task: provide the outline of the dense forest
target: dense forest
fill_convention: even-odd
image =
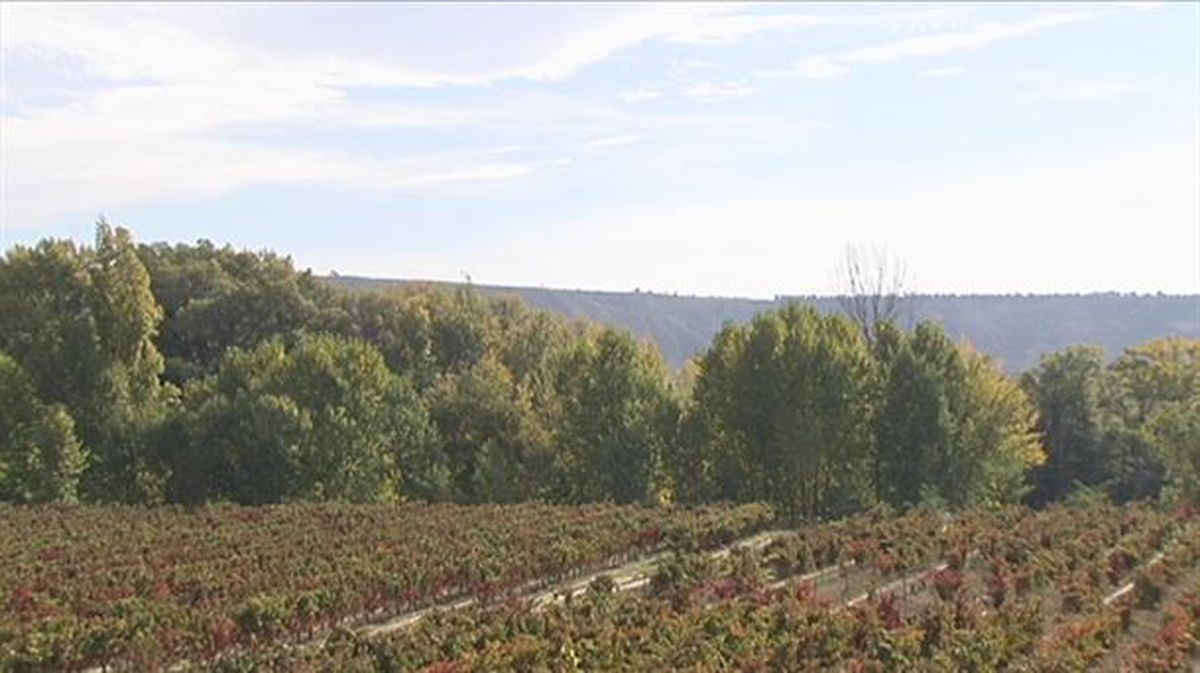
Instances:
[[[1041,356],[1078,343],[1101,346],[1114,356],[1130,346],[1168,335],[1200,339],[1200,295],[1109,293],[1041,295],[951,295],[909,294],[897,319],[906,329],[922,321],[938,322],[955,340],[965,339],[998,361],[1009,373],[1016,374],[1035,366]],[[627,328],[637,336],[654,340],[670,367],[677,368],[704,351],[726,322],[747,323],[757,314],[795,302],[812,305],[824,313],[840,313],[843,307],[837,296],[779,296],[772,300],[677,295],[648,292],[615,292],[479,285],[475,288],[486,295],[519,297],[531,306],[568,316]],[[366,289],[387,289],[422,283],[415,281],[380,279],[342,275],[328,277],[338,287]]]
[[[289,258],[199,243],[138,245],[127,230],[99,223],[94,246],[53,239],[8,250],[0,263],[0,499],[14,502],[263,503],[315,500],[353,501],[693,503],[766,500],[786,517],[820,517],[925,503],[954,507],[1059,500],[1081,489],[1119,499],[1196,497],[1200,475],[1200,341],[1174,337],[1151,340],[1113,356],[1093,347],[1070,347],[1046,356],[1018,377],[932,321],[862,327],[846,317],[794,302],[760,312],[745,324],[727,324],[702,353],[674,373],[655,347],[618,328],[573,320],[466,287],[407,286],[370,291],[347,291],[294,267]]]

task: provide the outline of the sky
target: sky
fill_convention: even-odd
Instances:
[[[98,217],[129,227],[139,241],[209,241],[285,253],[315,272],[569,288],[753,297],[834,292],[846,246],[885,251],[907,267],[911,289],[924,292],[1200,292],[1200,3],[801,4],[467,4],[273,3],[65,4],[0,2],[0,248],[57,236],[89,241]]]

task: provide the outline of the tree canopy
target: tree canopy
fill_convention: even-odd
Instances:
[[[290,346],[277,336],[250,350],[233,349],[223,358],[215,375],[189,385],[185,392],[188,418],[185,443],[177,459],[179,488],[188,499],[226,498],[242,502],[277,502],[296,500],[394,501],[403,498],[404,466],[432,450],[434,430],[422,401],[408,382],[390,371],[378,351],[364,342],[325,335],[303,336]],[[415,482],[430,479],[430,475],[414,475]]]
[[[727,324],[704,353],[678,373],[669,372],[657,349],[622,330],[579,322],[461,287],[422,285],[373,292],[338,289],[272,252],[239,251],[209,243],[136,245],[129,231],[100,222],[90,247],[53,239],[8,250],[0,262],[0,497],[15,502],[279,502],[292,500],[510,502],[528,501],[652,503],[767,500],[788,517],[831,516],[883,504],[901,508],[935,501],[952,507],[1061,499],[1079,484],[1103,489],[1118,500],[1196,493],[1200,341],[1164,338],[1130,349],[1109,366],[1102,351],[1079,346],[1051,355],[1016,381],[968,344],[957,343],[935,322],[904,330],[883,314],[842,316],[796,304],[761,313],[746,325]]]
[[[23,503],[48,502],[72,503],[78,500],[78,482],[86,466],[87,455],[74,433],[74,421],[62,405],[46,405],[38,398],[31,377],[10,357],[0,352],[0,500]]]

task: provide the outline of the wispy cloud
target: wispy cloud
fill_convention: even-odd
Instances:
[[[617,94],[617,98],[622,102],[628,104],[635,104],[656,99],[662,97],[662,92],[656,89],[634,89],[632,90],[624,91]]]
[[[1112,80],[1074,80],[1056,83],[1052,85],[1044,85],[1018,95],[1017,99],[1023,102],[1030,103],[1054,100],[1092,100],[1143,94],[1152,94],[1159,90],[1158,84],[1152,81]]]
[[[564,16],[556,28],[533,33],[509,45],[499,36],[459,64],[461,51],[431,48],[400,56],[379,50],[349,48],[323,37],[325,13],[289,27],[284,39],[257,39],[274,35],[277,14],[255,13],[254,7],[224,6],[220,12],[189,6],[3,4],[0,39],[6,64],[16,57],[61,68],[74,84],[83,82],[67,104],[47,105],[28,95],[7,99],[3,127],[4,172],[11,177],[1,215],[5,223],[27,223],[82,209],[157,199],[206,196],[257,184],[304,180],[346,181],[386,187],[418,188],[464,181],[513,179],[529,175],[536,167],[476,160],[468,156],[431,156],[419,166],[392,167],[335,150],[316,151],[231,140],[222,131],[236,125],[308,124],[341,129],[429,128],[491,123],[499,112],[486,106],[408,105],[351,98],[353,89],[388,87],[424,88],[485,85],[508,80],[559,81],[626,48],[654,39],[695,44],[728,43],[755,34],[811,24],[814,18],[795,15],[751,18],[743,7],[707,4],[587,6],[552,10]],[[620,95],[625,103],[645,102],[663,94],[647,87]],[[737,94],[737,90],[715,86],[695,92],[709,100]],[[445,28],[464,33],[454,44],[478,43],[475,32],[449,22]],[[607,136],[596,147],[634,142],[628,137]],[[341,12],[332,6],[314,6],[312,13]],[[388,11],[420,11],[403,6]]]
[[[385,177],[381,182],[393,184],[398,187],[422,187],[455,183],[506,180],[524,176],[533,171],[533,166],[526,164],[485,163],[476,165],[469,165],[451,169],[444,172],[430,172],[426,171],[404,172]]]
[[[1082,10],[1077,11],[1048,13],[1017,23],[988,22],[967,30],[946,32],[903,39],[877,46],[856,50],[843,57],[844,62],[854,64],[882,64],[907,58],[939,56],[954,52],[974,50],[997,41],[1028,35],[1045,28],[1078,22],[1096,16],[1095,12]]]
[[[609,136],[593,139],[585,143],[586,147],[598,148],[613,147],[631,144],[640,140],[641,136],[634,134],[623,134],[621,135]]]
[[[917,73],[923,77],[945,77],[957,75],[962,73],[966,70],[964,66],[948,66],[944,67],[940,67],[924,69]]]
[[[798,222],[831,223],[835,234],[870,219],[906,228],[937,219],[946,225],[974,213],[965,197],[946,206],[947,183],[929,178],[930,190],[918,207],[861,190],[822,210],[785,198],[766,211],[750,196],[726,209],[659,218],[653,203],[710,194],[717,201],[778,179],[768,199],[790,192],[782,184],[829,185],[877,174],[885,185],[971,157],[995,156],[996,134],[979,131],[980,96],[952,109],[936,103],[918,126],[867,82],[849,78],[812,96],[793,82],[756,80],[746,73],[799,58],[786,77],[835,78],[867,66],[903,61],[898,76],[951,77],[971,65],[971,84],[994,85],[1002,68],[977,66],[963,56],[967,51],[1119,10],[1110,7],[1043,14],[1018,7],[861,10],[790,5],[692,4],[474,5],[468,10],[416,4],[166,5],[26,4],[0,2],[0,47],[6,75],[0,147],[5,181],[0,220],[7,227],[59,226],[65,215],[119,212],[136,204],[186,219],[195,203],[233,216],[252,213],[280,194],[298,212],[311,202],[334,203],[324,191],[354,200],[367,222],[394,221],[397,205],[418,202],[423,222],[455,223],[488,219],[515,232],[553,220],[565,229],[617,201],[639,222],[628,241],[670,219],[676,227],[632,274],[657,274],[669,288],[680,268],[660,262],[673,255],[714,266],[696,271],[696,290],[718,281],[732,249],[750,266],[763,255],[761,241],[805,235]],[[1108,46],[1081,31],[1063,42],[1063,80],[1026,82],[1028,95],[1088,100],[1136,93],[1152,59],[1133,59],[1118,72],[1129,80],[1068,79],[1072,74],[1104,77],[1088,59]],[[911,148],[937,142],[949,114],[961,115],[962,125],[927,169],[910,170]],[[1149,110],[1126,123],[1097,120],[1094,138],[1108,140],[1166,117]],[[1010,214],[1038,224],[1093,216],[1093,210],[1041,214],[1033,206]],[[559,249],[564,274],[587,270],[572,250],[607,248],[574,239]],[[1195,92],[1193,72],[1161,72],[1163,93]],[[1059,128],[1032,124],[1019,141],[1038,148],[1058,142]],[[709,235],[703,250],[677,255],[688,228],[702,219]],[[587,189],[567,209],[542,196],[549,190],[565,193],[585,180]],[[1009,95],[982,115],[1037,112]],[[748,233],[728,225],[746,216],[771,223]],[[755,281],[763,292],[788,286],[783,275]],[[798,266],[781,251],[774,273],[788,274]],[[1012,198],[999,189],[973,193],[1008,205]],[[603,217],[592,231],[602,239],[618,235]],[[1116,179],[1099,181],[1093,192],[1118,192]],[[925,88],[951,90],[957,82],[924,80]],[[633,245],[623,240],[610,251],[619,262]],[[663,177],[653,183],[626,188],[645,173]],[[291,232],[300,225],[287,221],[261,225]],[[860,112],[869,106],[869,133],[864,135]],[[1194,93],[1174,110],[1194,110]],[[622,199],[606,199],[595,186],[609,188]],[[499,275],[506,259],[489,250]],[[461,249],[463,237],[451,235],[447,248]]]
[[[814,55],[802,59],[795,64],[793,72],[799,76],[811,78],[827,78],[841,76],[857,66],[885,64],[911,58],[924,58],[942,56],[951,53],[974,50],[996,42],[1032,34],[1046,28],[1074,23],[1093,18],[1099,14],[1095,11],[1079,10],[1075,11],[1047,13],[1019,22],[986,22],[965,30],[949,31],[911,37],[850,51],[839,55]]]
[[[850,70],[850,66],[839,62],[835,59],[825,56],[811,56],[796,62],[790,72],[805,78],[814,79],[828,79],[841,76]],[[762,73],[763,76],[776,76],[788,73],[775,71],[770,73]]]
[[[489,148],[486,152],[492,155],[504,155],[519,152],[530,149],[528,146],[523,145],[511,144]]]
[[[8,227],[32,227],[56,215],[112,209],[153,200],[206,198],[254,185],[308,182],[400,191],[442,189],[458,184],[505,181],[522,178],[551,164],[533,161],[498,161],[484,157],[431,155],[400,160],[348,157],[334,153],[234,143],[217,139],[177,134],[137,133],[135,128],[110,126],[99,135],[79,142],[76,135],[65,136],[63,142],[51,143],[55,127],[38,121],[8,119],[4,120],[5,143],[4,166],[6,194],[0,209],[0,220]]]
[[[67,104],[54,106],[12,105],[0,119],[6,192],[0,217],[6,226],[27,226],[57,215],[160,199],[208,197],[246,186],[286,182],[320,181],[386,189],[424,189],[458,183],[517,179],[537,170],[536,164],[486,161],[462,153],[419,156],[404,162],[350,156],[344,152],[231,141],[220,132],[234,125],[304,123],[346,128],[433,127],[479,122],[479,112],[461,108],[350,101],[345,90],[378,79],[370,66],[358,69],[339,59],[264,53],[251,45],[203,35],[138,6],[122,12],[88,6],[5,6],[0,27],[7,69],[11,58],[55,58],[73,68],[72,78],[90,84]],[[394,74],[395,67],[379,66]]]
[[[350,127],[371,128],[427,128],[469,125],[486,120],[486,116],[478,111],[444,105],[399,105],[374,103],[367,105],[356,105],[345,101],[342,97],[338,96],[335,104],[326,106],[321,113],[323,119],[330,122],[336,122]]]
[[[536,39],[519,51],[531,55],[519,61],[497,64],[482,60],[473,68],[449,71],[434,64],[426,68],[401,67],[392,62],[368,61],[341,58],[328,60],[321,64],[324,71],[344,82],[354,81],[365,86],[403,86],[418,87],[482,85],[506,80],[559,81],[569,78],[585,67],[605,60],[620,51],[654,40],[680,44],[707,45],[730,44],[758,34],[837,23],[834,19],[802,13],[752,14],[748,7],[701,2],[697,3],[629,4],[582,6],[588,18],[549,38]]]
[[[690,98],[702,102],[717,102],[732,98],[742,97],[754,93],[753,87],[735,82],[716,83],[705,81],[701,81],[684,87],[681,93]]]
[[[700,195],[690,199],[632,206],[615,203],[611,212],[589,216],[571,226],[554,226],[505,243],[542,252],[516,269],[505,266],[500,249],[480,249],[465,263],[480,277],[496,283],[538,285],[553,277],[560,287],[629,290],[635,285],[657,291],[767,297],[783,293],[829,292],[828,273],[848,240],[879,241],[903,256],[928,290],[955,289],[962,292],[1081,291],[1116,288],[1143,291],[1194,292],[1198,254],[1195,244],[1197,170],[1195,137],[1183,137],[1172,142],[1049,160],[1030,166],[989,167],[876,191],[867,199],[857,189],[807,190],[792,183],[764,184],[752,193]],[[973,244],[948,255],[948,241],[969,231]],[[1080,264],[1063,265],[1059,257],[1063,248],[1079,249]],[[1129,232],[1136,221],[1138,235],[1081,236],[1081,231]],[[395,260],[391,253],[378,269],[383,275]],[[1024,259],[1019,272],[1013,272],[1012,259]],[[1149,268],[1129,260],[1155,259]]]

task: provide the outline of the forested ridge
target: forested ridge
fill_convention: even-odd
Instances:
[[[842,315],[791,302],[722,328],[704,351],[676,371],[666,365],[657,348],[614,326],[571,320],[465,286],[414,285],[370,291],[340,289],[272,252],[245,252],[208,243],[138,245],[128,231],[101,222],[91,247],[54,239],[7,250],[0,264],[0,499],[14,502],[247,503],[350,501],[690,503],[768,501],[781,515],[797,519],[848,514],[884,504],[902,508],[925,502],[957,507],[1057,500],[1084,486],[1117,499],[1195,498],[1200,467],[1200,340],[1162,337],[1112,354],[1084,345],[1053,352],[1017,377],[934,321],[863,326]]]
[[[954,339],[966,339],[997,360],[1009,373],[1017,374],[1036,365],[1040,357],[1074,344],[1100,345],[1114,356],[1126,348],[1165,335],[1200,339],[1200,294],[1182,295],[1100,292],[1077,294],[912,294],[906,297],[901,322],[908,328],[923,320],[938,322]],[[768,300],[639,292],[598,291],[487,285],[475,285],[481,293],[497,296],[516,296],[535,307],[578,318],[626,328],[637,336],[654,340],[670,366],[677,368],[704,351],[726,322],[748,323],[756,314],[794,302],[812,305],[824,313],[842,312],[839,297],[823,295],[781,296]],[[326,277],[335,286],[356,289],[382,289],[424,284],[420,281],[337,275]]]

